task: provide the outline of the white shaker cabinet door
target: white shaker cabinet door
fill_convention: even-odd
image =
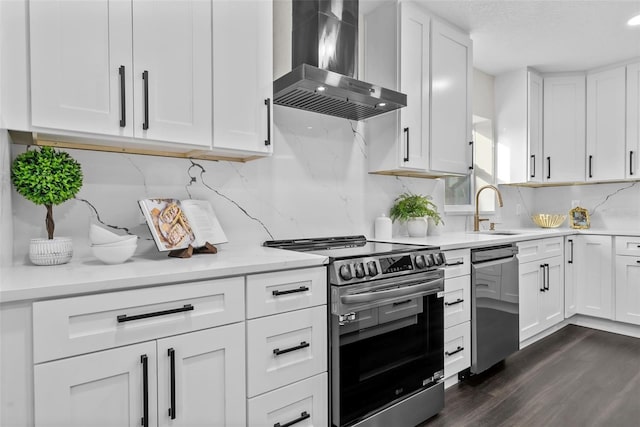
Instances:
[[[32,125],[37,127],[133,137],[133,103],[131,95],[132,57],[131,1],[113,0],[75,1],[34,0],[29,2],[30,34],[31,100]]]
[[[211,1],[195,0],[145,0],[133,2],[133,54],[134,62],[133,85],[135,105],[135,136],[139,138],[211,147],[212,107],[212,30]]]
[[[96,427],[125,427],[145,425],[152,426],[156,425],[156,342],[147,342],[36,365],[34,369],[35,419],[35,426]],[[145,389],[144,391],[145,373],[142,356],[146,357],[146,373],[147,389],[146,398],[148,405],[146,424],[141,424],[144,417]]]
[[[245,400],[245,361],[244,322],[231,325],[219,327],[158,340],[158,425],[176,427],[185,426],[242,426],[246,423]]]
[[[519,265],[519,312],[520,342],[521,342],[543,330],[543,325],[544,319],[541,318],[543,300],[542,294],[544,290],[543,278],[544,274],[543,262],[532,262]]]
[[[272,35],[273,29],[272,2],[260,0],[238,1],[227,1],[213,0],[213,148],[239,150],[261,154],[273,153],[273,137],[272,133],[273,111],[272,99],[273,95],[273,42]]]
[[[613,69],[587,75],[587,131],[586,136],[587,148],[586,181],[596,181],[620,179],[625,178],[625,109],[626,71],[624,66]]]
[[[468,174],[472,166],[470,145],[471,137],[471,109],[472,55],[472,42],[468,35],[458,32],[434,19],[432,23],[431,76],[431,133],[430,170],[449,173]]]
[[[597,317],[612,319],[613,313],[612,283],[613,279],[612,272],[612,236],[583,235],[574,237],[574,271],[576,275],[577,297],[577,313]]]
[[[640,257],[626,256],[616,256],[616,306],[615,320],[640,325]]]
[[[640,63],[627,65],[627,93],[626,98],[627,102],[626,113],[627,113],[626,122],[627,126],[626,131],[626,148],[625,159],[626,157],[625,178],[637,179],[640,174]]]
[[[543,123],[544,158],[543,175],[544,182],[568,182],[583,181],[585,177],[585,104],[586,100],[585,79],[584,75],[574,76],[544,77],[543,105]]]

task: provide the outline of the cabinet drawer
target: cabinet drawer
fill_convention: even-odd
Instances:
[[[292,425],[301,426],[328,426],[328,377],[326,372],[278,389],[257,397],[248,400],[248,426],[258,426]]]
[[[247,334],[248,396],[251,397],[282,386],[320,373],[327,370],[327,315],[326,306],[322,306],[251,320],[247,324]]]
[[[470,320],[470,309],[471,305],[470,290],[470,276],[467,275],[445,280],[444,305],[444,327],[447,328],[458,324]]]
[[[446,261],[445,266],[445,278],[457,277],[463,275],[470,275],[470,249],[459,249],[457,250],[444,251]]]
[[[470,322],[465,322],[458,325],[445,329],[444,334],[444,361],[445,379],[469,367],[471,359],[471,339]]]
[[[551,238],[527,241],[517,243],[518,251],[518,258],[520,263],[529,262],[563,254],[563,237],[556,237],[555,238]]]
[[[251,275],[247,277],[247,315],[248,319],[274,314],[320,305],[326,304],[326,296],[327,292],[326,283],[327,272],[325,267],[306,269]]]
[[[640,237],[620,236],[616,236],[615,240],[616,242],[616,255],[623,255],[640,256]]]
[[[240,321],[244,319],[244,278],[234,278],[215,280],[83,296],[33,303],[34,357],[34,363],[133,343]]]

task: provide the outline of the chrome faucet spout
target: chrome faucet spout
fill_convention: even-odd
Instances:
[[[479,218],[479,196],[482,191],[489,188],[495,191],[500,208],[503,207],[503,201],[502,196],[498,188],[493,185],[485,185],[478,190],[476,194],[475,201],[474,227],[474,231],[479,231],[479,226],[481,221],[487,221],[489,218]]]

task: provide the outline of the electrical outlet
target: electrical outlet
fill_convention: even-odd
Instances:
[[[580,206],[580,200],[572,200],[571,203],[571,208],[576,208],[574,207]]]
[[[516,203],[516,215],[520,216],[521,214],[522,216],[522,205],[518,203],[517,205]]]

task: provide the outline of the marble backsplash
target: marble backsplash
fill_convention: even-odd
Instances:
[[[444,206],[444,180],[373,175],[367,173],[367,146],[363,136],[364,122],[357,122],[281,107],[274,107],[274,153],[271,157],[244,163],[221,161],[199,161],[135,155],[68,150],[83,166],[84,184],[76,198],[53,208],[56,227],[55,236],[73,236],[75,257],[91,257],[87,230],[94,221],[142,236],[137,253],[156,251],[136,203],[140,198],[160,197],[206,199],[210,201],[229,240],[251,244],[261,244],[264,240],[335,235],[363,234],[373,238],[373,222],[378,215],[388,212],[395,197],[405,191],[431,195],[442,213]],[[492,217],[498,228],[533,227],[528,214],[540,212],[568,212],[574,199],[592,212],[592,227],[611,230],[640,229],[640,183],[629,183],[540,188],[501,186],[505,204]],[[0,248],[1,265],[26,263],[29,238],[46,236],[44,225],[45,209],[26,200],[11,189],[8,171],[9,161],[27,147],[7,144],[6,132],[2,131],[0,157],[2,176],[0,220],[3,244]],[[444,214],[445,225],[437,228],[438,233],[470,230],[472,223],[470,215]],[[402,224],[393,224],[393,236],[407,234]]]

